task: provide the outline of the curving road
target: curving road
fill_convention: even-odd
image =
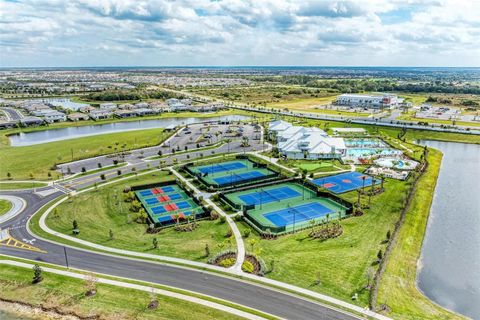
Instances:
[[[111,275],[156,283],[196,292],[223,299],[263,311],[287,319],[359,319],[354,316],[293,295],[273,290],[273,289],[244,282],[234,279],[196,270],[133,259],[128,259],[117,256],[101,254],[80,249],[67,248],[68,265],[73,268]],[[33,237],[26,229],[27,220],[45,204],[63,194],[61,191],[42,198],[30,191],[1,192],[7,195],[14,195],[25,200],[27,206],[20,214],[0,226],[4,228],[10,228],[10,234],[17,239],[30,241],[35,238],[33,245],[49,252],[41,253],[0,246],[0,254],[4,254],[64,266],[66,263],[63,246]]]

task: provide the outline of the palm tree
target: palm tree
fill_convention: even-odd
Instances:
[[[380,174],[381,182],[381,190],[385,189],[384,188],[384,184],[385,176],[382,172],[382,174]]]

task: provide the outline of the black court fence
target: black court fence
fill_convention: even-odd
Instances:
[[[132,186],[130,189],[132,192],[140,190],[166,186],[176,184],[194,203],[200,207],[200,208],[189,210],[193,212],[198,211],[203,211],[199,214],[195,213],[195,214],[198,219],[203,219],[207,217],[209,210],[205,208],[201,202],[190,190],[186,188],[176,180],[168,180],[149,184]],[[163,227],[163,226],[172,224],[174,221],[167,223],[154,222],[151,216],[147,213],[149,224],[154,224],[155,228]],[[143,203],[135,193],[135,198],[143,205]],[[148,213],[147,208],[144,207],[144,210]]]
[[[232,182],[223,184],[222,185],[216,184],[212,184],[212,182],[205,179],[203,174],[194,171],[190,168],[197,165],[192,162],[187,163],[182,166],[180,170],[185,172],[192,176],[197,178],[204,186],[208,188],[212,188],[216,190],[227,190],[235,188],[237,190],[243,186],[247,187],[252,185],[259,181],[278,181],[278,179],[282,179],[286,178],[283,174],[279,173],[278,168],[268,165],[264,163],[257,162],[251,159],[250,155],[238,155],[233,159],[244,159],[248,160],[252,162],[254,168],[263,168],[268,169],[273,172],[270,174],[252,178],[245,180],[239,181],[235,181],[232,178]]]
[[[344,207],[346,208],[346,215],[350,215],[353,211],[353,204],[333,194],[328,191],[320,190],[320,188],[312,182],[309,180],[307,180],[303,182],[304,186],[308,188],[316,193],[317,197],[327,198],[332,200],[338,203]],[[297,179],[301,181],[303,180]]]
[[[235,209],[245,211],[254,209],[256,205],[247,205],[237,204],[230,200],[226,195],[231,193],[245,191],[243,190],[255,189],[268,186],[284,183],[290,182],[294,182],[297,180],[294,178],[289,178],[283,177],[283,178],[272,180],[274,181],[266,181],[262,183],[235,188],[235,190],[230,190],[224,191],[219,193],[219,198],[221,200]]]

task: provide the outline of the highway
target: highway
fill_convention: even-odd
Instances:
[[[47,252],[44,253],[32,250],[21,249],[5,246],[0,246],[0,254],[8,255],[63,266],[67,266],[65,255],[65,250],[67,251],[68,267],[165,285],[195,292],[230,301],[242,305],[260,310],[285,319],[339,319],[343,320],[358,319],[357,317],[322,304],[267,287],[241,281],[237,279],[188,268],[105,254],[72,247],[65,248],[63,245],[43,240],[29,233],[27,226],[29,218],[36,213],[47,203],[65,194],[62,185],[27,190],[11,191],[1,191],[0,194],[20,197],[25,201],[26,205],[22,212],[6,222],[0,224],[0,229],[9,229],[12,237]],[[104,171],[72,179],[61,183],[71,189],[78,189],[90,186],[101,181],[100,176]],[[248,150],[261,150],[262,146],[259,140],[250,139],[251,145]],[[172,157],[183,157],[178,160],[186,160],[186,154],[168,156],[167,160],[172,162]],[[198,152],[192,151],[192,158],[203,158]],[[222,145],[218,151],[227,151],[228,146]],[[238,145],[230,150],[242,151]],[[109,175],[107,179],[113,178],[117,173]],[[142,162],[142,167],[147,165]]]

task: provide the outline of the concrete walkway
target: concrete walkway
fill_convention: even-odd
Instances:
[[[5,195],[0,195],[0,199],[2,199],[8,201],[12,203],[12,208],[6,213],[0,216],[0,224],[1,224],[13,218],[23,211],[26,205],[25,201],[21,198],[13,196]]]
[[[193,303],[232,314],[244,318],[254,320],[261,320],[265,318],[231,307],[219,303],[206,300],[197,297],[157,288],[153,287],[115,280],[98,277],[98,283],[110,285],[152,293]],[[78,279],[85,280],[87,275],[75,272],[46,267],[41,267],[44,272],[51,273]],[[34,265],[32,264],[9,260],[0,260],[0,264],[14,266],[31,269]]]
[[[236,263],[230,268],[242,272],[241,268],[243,264],[245,257],[245,248],[242,236],[237,226],[231,217],[228,215],[210,199],[204,199],[207,204],[222,216],[224,216],[232,231],[236,241],[237,250],[237,254]],[[192,191],[193,189],[194,194],[201,194],[201,191],[197,189],[194,185],[185,178],[174,169],[170,166],[170,171],[179,179],[185,183]]]
[[[292,173],[297,173],[295,170],[285,166],[278,163],[279,159],[277,158],[271,157],[271,158],[261,154],[260,152],[248,152],[251,154],[256,156],[273,164],[283,169]]]

